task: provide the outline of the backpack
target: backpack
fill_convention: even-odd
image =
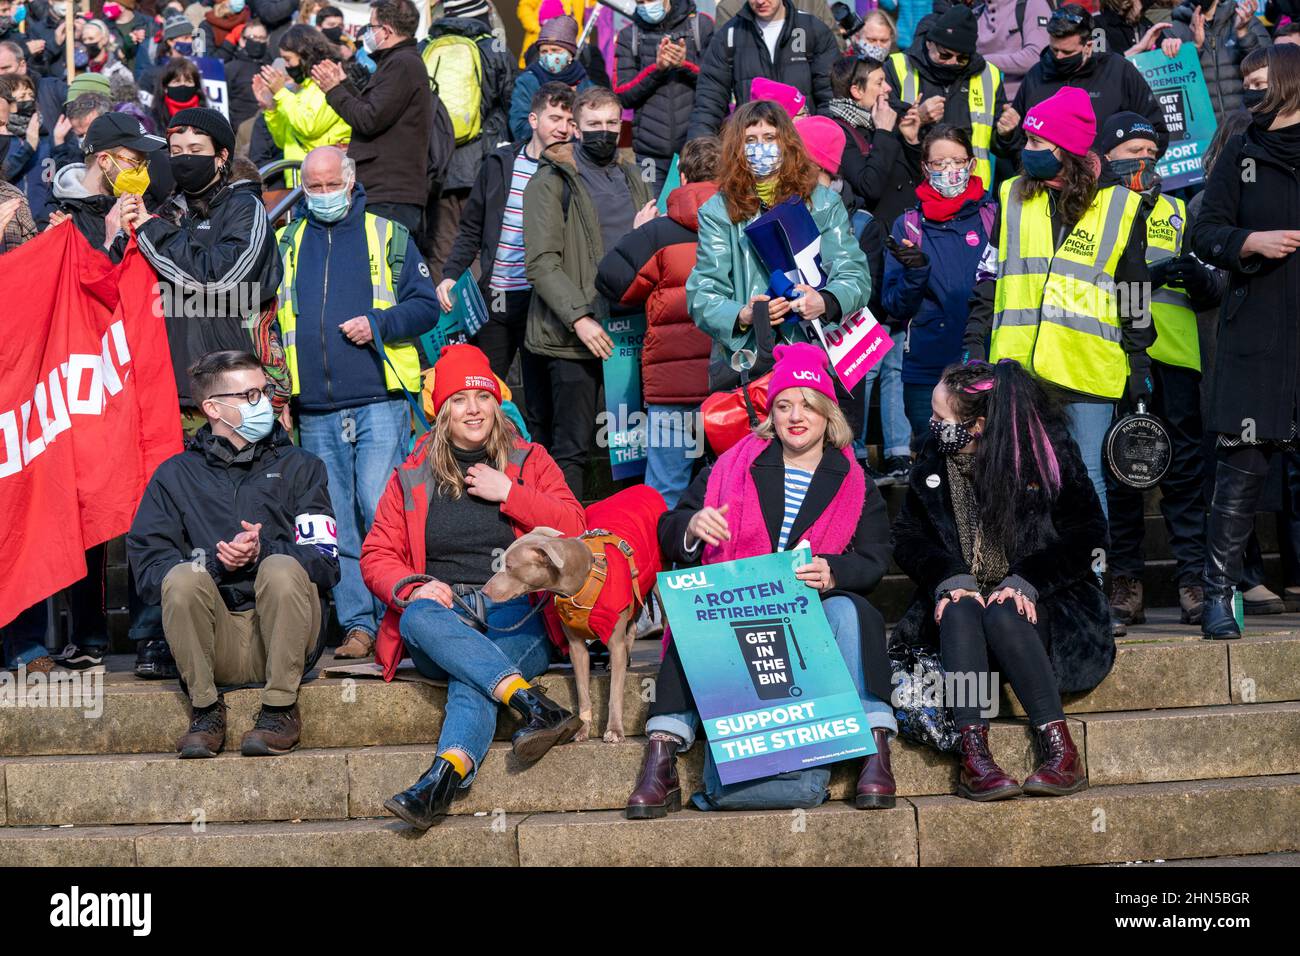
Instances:
[[[923,234],[921,223],[921,214],[919,208],[913,206],[905,211],[903,215],[904,231],[904,238],[912,241],[914,247],[919,250],[922,244]],[[996,221],[998,210],[996,203],[989,202],[981,205],[979,209],[980,218],[988,241],[994,241],[993,231]]]
[[[427,181],[431,192],[435,192],[440,189],[448,171],[457,145],[453,122],[444,103],[435,91],[432,101],[432,122],[426,166]]]
[[[422,54],[435,95],[442,100],[452,121],[457,146],[474,141],[480,134],[482,127],[482,100],[483,66],[479,49],[475,40],[454,33],[433,38],[426,46]]]
[[[1018,30],[1022,38],[1024,37],[1024,26],[1025,14],[1028,0],[1017,0],[1015,11],[1015,16]],[[1049,15],[1057,9],[1058,4],[1058,0],[1047,0],[1047,5],[1049,9]],[[1040,26],[1045,26],[1047,22],[1043,21],[1038,24]]]

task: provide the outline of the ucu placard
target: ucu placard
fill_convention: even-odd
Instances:
[[[337,529],[335,520],[332,516],[320,514],[303,514],[295,517],[295,543],[301,545],[312,545],[320,552],[332,558],[337,558]]]

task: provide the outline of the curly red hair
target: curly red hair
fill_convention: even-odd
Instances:
[[[759,200],[756,190],[756,179],[745,156],[745,135],[748,130],[759,123],[766,123],[775,128],[782,159],[777,174],[776,204],[797,195],[807,203],[818,181],[819,170],[807,152],[786,110],[771,100],[754,100],[738,108],[725,125],[722,132],[717,184],[726,204],[731,222],[736,223],[751,219],[759,210]]]

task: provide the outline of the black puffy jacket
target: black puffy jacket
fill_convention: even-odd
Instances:
[[[237,451],[227,439],[212,434],[210,425],[203,426],[187,441],[185,450],[161,463],[151,478],[127,536],[127,553],[139,593],[148,604],[160,604],[164,576],[178,564],[193,564],[196,570],[211,574],[229,610],[236,611],[253,608],[257,565],[229,571],[217,559],[216,542],[229,541],[243,530],[240,522],[260,523],[260,560],[274,553],[296,558],[323,594],[340,580],[333,510],[329,497],[326,468],[318,457],[293,445],[287,432],[277,422],[270,435]]]
[[[832,97],[829,79],[830,69],[839,53],[834,37],[824,23],[813,16],[796,10],[789,0],[784,0],[785,15],[774,62],[750,7],[746,4],[734,18],[718,28],[701,65],[696,87],[696,98],[687,138],[717,133],[726,117],[732,99],[738,106],[748,102],[751,81],[760,76],[793,86],[810,99],[809,113],[822,113]]]
[[[161,216],[153,217],[136,229],[139,247],[160,278],[166,326],[181,405],[192,406],[187,368],[209,351],[233,349],[254,350],[254,342],[244,323],[275,298],[282,275],[282,264],[257,184],[242,179],[222,187],[210,201],[210,215],[203,219],[187,208],[177,226]]]
[[[679,0],[660,23],[650,24],[641,19],[639,11],[632,23],[618,33],[616,48],[616,92],[623,106],[634,111],[633,126],[633,148],[637,155],[666,160],[679,151],[686,140],[696,94],[696,84],[701,62],[714,34],[714,20],[697,12],[694,0]],[[682,66],[665,71],[656,66],[660,42],[666,36],[686,43],[686,58]]]

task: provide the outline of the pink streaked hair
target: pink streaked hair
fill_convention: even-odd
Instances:
[[[1029,413],[1030,417],[1031,441],[1038,476],[1047,486],[1048,494],[1054,496],[1059,490],[1061,485],[1059,464],[1049,437],[1036,411],[1031,407]],[[1021,481],[1023,477],[1021,470],[1018,425],[1014,413],[1011,420],[1013,436],[1014,465],[1017,481]],[[1011,390],[1010,407],[1014,409],[1016,396],[1014,383],[1008,383]]]

